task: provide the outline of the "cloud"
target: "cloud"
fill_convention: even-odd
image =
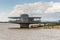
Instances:
[[[58,19],[60,19],[60,18],[48,18],[45,17],[40,20],[42,21],[53,21],[51,22],[56,21],[58,22]]]
[[[46,13],[53,13],[60,12],[60,2],[55,2],[57,3],[53,3],[51,7],[46,10]]]
[[[27,3],[21,4],[17,4],[10,13],[6,14],[8,17],[13,16],[20,16],[20,14],[24,14],[25,13],[30,15],[31,16],[38,16],[42,17],[43,21],[44,19],[47,20],[57,20],[54,18],[60,14],[57,13],[60,13],[60,3],[58,2],[37,2],[33,3]],[[1,17],[5,16],[5,14],[1,14],[2,16]],[[58,17],[57,19],[59,19]],[[52,14],[53,14],[53,15],[52,16]],[[56,14],[58,15],[55,15]]]
[[[15,16],[23,13],[32,14],[47,14],[45,13],[46,11],[46,10],[52,6],[53,2],[34,2],[36,3],[31,3],[19,4],[15,6],[11,12],[10,11],[11,17],[14,13]]]
[[[0,13],[0,21],[5,22],[3,21],[8,21],[9,20],[8,17],[8,13],[7,13],[3,12],[5,13]]]
[[[0,18],[4,18],[8,17],[8,13],[3,12],[1,13],[0,14]]]

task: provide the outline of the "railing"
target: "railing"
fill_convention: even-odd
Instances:
[[[24,21],[16,20],[12,21],[12,20],[9,22],[14,23],[40,23],[40,21]]]

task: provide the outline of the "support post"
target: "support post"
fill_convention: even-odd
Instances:
[[[29,28],[29,24],[20,24],[20,28]]]

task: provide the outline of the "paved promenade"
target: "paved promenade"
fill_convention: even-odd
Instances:
[[[19,29],[12,29],[9,28],[14,28],[18,27],[19,28],[19,25],[17,24],[4,23],[0,23],[0,40],[60,40],[60,29],[45,29],[35,28],[27,29],[29,28],[24,29],[26,28],[22,29],[23,28]]]

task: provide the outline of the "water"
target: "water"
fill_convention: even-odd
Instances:
[[[60,40],[60,29],[46,29],[34,28],[28,29],[28,28],[26,29],[11,29],[9,28],[16,27],[14,28],[18,27],[19,28],[19,25],[17,24],[4,23],[0,23],[0,40]]]

